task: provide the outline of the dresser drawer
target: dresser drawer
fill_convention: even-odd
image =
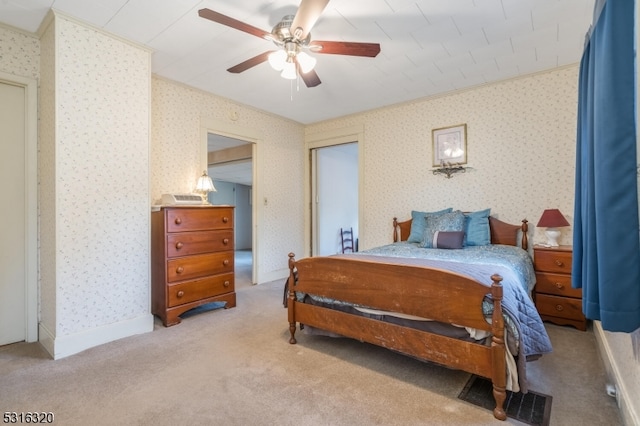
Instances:
[[[167,218],[167,232],[177,232],[206,230],[223,229],[233,229],[233,208],[173,208],[166,210]]]
[[[538,272],[536,275],[536,285],[535,290],[537,295],[540,293],[544,293],[567,297],[571,297],[580,299],[582,296],[582,289],[575,289],[571,287],[571,275],[549,273],[543,272]]]
[[[234,291],[234,277],[233,273],[229,273],[205,278],[168,285],[168,307],[172,307],[184,304]]]
[[[576,320],[584,320],[585,318],[582,312],[582,301],[579,299],[567,298],[556,296],[541,294],[536,294],[536,306],[540,315],[545,315],[559,317]]]
[[[196,254],[221,251],[232,250],[234,246],[233,239],[233,230],[218,230],[214,231],[189,232],[181,233],[173,233],[167,235],[167,256],[171,257],[186,256]]]
[[[202,277],[210,275],[225,273],[234,271],[234,251],[205,254],[176,258],[167,261],[167,282],[174,282]]]
[[[561,251],[555,251],[535,250],[534,265],[536,271],[540,271],[558,273],[571,274],[572,264],[572,253],[568,251],[563,252]]]

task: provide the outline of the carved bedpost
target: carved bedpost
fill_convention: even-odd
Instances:
[[[395,216],[393,219],[393,243],[398,242],[398,233],[397,228],[398,230],[398,224],[397,219]]]
[[[523,249],[526,250],[528,249],[528,221],[527,219],[523,219],[521,228],[522,232],[522,244],[521,244]]]
[[[506,398],[506,370],[504,330],[504,322],[502,310],[503,289],[501,283],[503,279],[500,275],[496,274],[490,276],[493,282],[491,288],[494,309],[492,316],[492,341],[491,345],[492,349],[493,367],[492,377],[493,387],[493,395],[497,406],[493,410],[494,417],[500,420],[506,420],[507,416],[504,410],[504,402]]]
[[[296,344],[297,342],[294,336],[296,331],[295,310],[295,275],[294,271],[295,265],[294,253],[289,253],[288,256],[289,257],[288,264],[290,271],[288,281],[288,302],[287,306],[288,310],[288,316],[290,336],[289,344]]]

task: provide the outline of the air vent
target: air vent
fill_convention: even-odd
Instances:
[[[162,205],[199,205],[203,204],[202,197],[198,195],[190,194],[162,194]]]

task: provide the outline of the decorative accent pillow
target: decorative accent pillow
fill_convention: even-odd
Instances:
[[[491,240],[489,220],[490,209],[486,209],[480,211],[464,213],[465,217],[465,231],[464,246],[482,246],[491,244]]]
[[[433,239],[433,248],[446,249],[462,249],[463,245],[463,241],[465,233],[462,231],[435,231]]]
[[[411,212],[412,220],[411,228],[409,238],[408,236],[407,242],[417,243],[421,243],[423,239],[424,232],[425,226],[425,217],[434,215],[438,215],[451,212],[454,209],[448,208],[439,211],[433,212],[427,212],[413,211]]]
[[[420,246],[424,248],[433,248],[433,243],[434,235],[436,231],[449,231],[464,232],[465,218],[464,214],[461,211],[457,210],[452,212],[434,216],[426,216],[425,219],[426,222],[424,235]]]

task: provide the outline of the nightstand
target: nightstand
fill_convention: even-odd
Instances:
[[[571,288],[572,246],[545,247],[536,245],[534,249],[534,265],[536,276],[536,283],[534,297],[536,307],[542,319],[560,325],[571,325],[582,331],[586,330],[587,321],[582,312],[582,290]]]

